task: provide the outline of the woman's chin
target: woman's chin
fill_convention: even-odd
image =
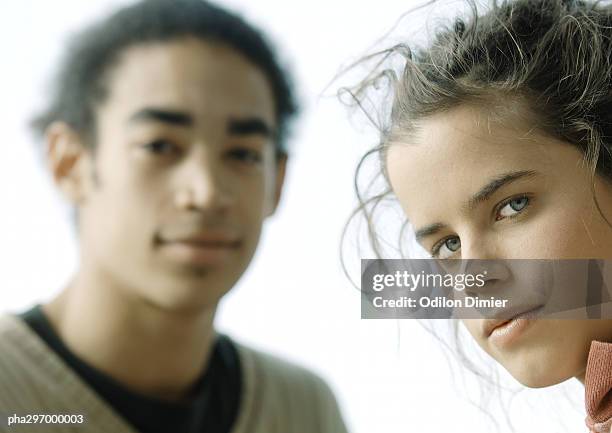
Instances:
[[[537,376],[526,373],[524,374],[512,374],[515,379],[523,385],[529,388],[543,388],[556,385],[566,381],[574,376],[542,376]]]
[[[579,367],[574,368],[573,363],[569,363],[562,365],[549,359],[545,359],[535,356],[531,357],[527,356],[522,356],[515,359],[506,359],[500,362],[503,366],[518,382],[527,387],[532,388],[542,388],[552,386],[566,381],[576,376]]]

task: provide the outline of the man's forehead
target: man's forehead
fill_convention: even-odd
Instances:
[[[207,115],[247,117],[258,116],[270,123],[274,123],[275,113],[273,94],[265,74],[257,67],[231,48],[214,43],[186,38],[160,43],[143,44],[131,47],[124,52],[109,76],[107,84],[108,88],[108,98],[106,104],[128,115],[145,107],[156,106],[187,110],[195,116]]]

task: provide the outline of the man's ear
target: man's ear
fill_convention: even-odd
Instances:
[[[92,168],[91,153],[87,149],[79,135],[74,129],[64,122],[54,122],[47,129],[45,133],[46,143],[46,161],[55,183],[63,194],[72,204],[77,205],[83,202],[88,190],[92,183]]]
[[[266,216],[271,216],[276,210],[280,201],[282,194],[285,178],[286,169],[287,163],[288,158],[286,154],[281,154],[276,157],[277,158],[276,165],[276,173],[274,189],[273,201],[269,210]]]

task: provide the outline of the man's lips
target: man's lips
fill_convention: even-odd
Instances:
[[[210,233],[202,233],[178,236],[160,238],[158,244],[162,252],[170,259],[199,265],[219,265],[225,263],[233,257],[235,252],[241,248],[243,241],[235,236],[223,233]]]
[[[167,241],[162,241],[162,244],[180,244],[194,247],[195,248],[208,248],[229,249],[233,249],[238,248],[242,243],[238,240],[206,240],[190,238],[184,239],[179,239]]]
[[[240,246],[242,242],[237,236],[223,233],[207,232],[208,233],[203,233],[165,237],[161,235],[158,239],[160,244],[179,244],[190,245],[195,247],[212,248],[236,248]]]

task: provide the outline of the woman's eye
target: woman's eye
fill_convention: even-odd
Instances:
[[[525,196],[521,196],[509,200],[502,204],[499,209],[497,213],[496,220],[500,220],[505,218],[512,217],[516,215],[522,211],[528,206],[529,202],[529,197]]]
[[[461,240],[457,237],[451,237],[442,241],[433,248],[432,252],[432,256],[436,258],[443,259],[451,257],[455,253],[459,250],[461,246]]]
[[[260,152],[249,148],[236,148],[232,149],[228,152],[228,156],[232,159],[249,164],[259,164],[262,160],[262,156]]]
[[[143,147],[151,153],[158,155],[167,155],[176,153],[179,151],[179,147],[170,142],[166,140],[160,140],[156,140],[146,144]]]

